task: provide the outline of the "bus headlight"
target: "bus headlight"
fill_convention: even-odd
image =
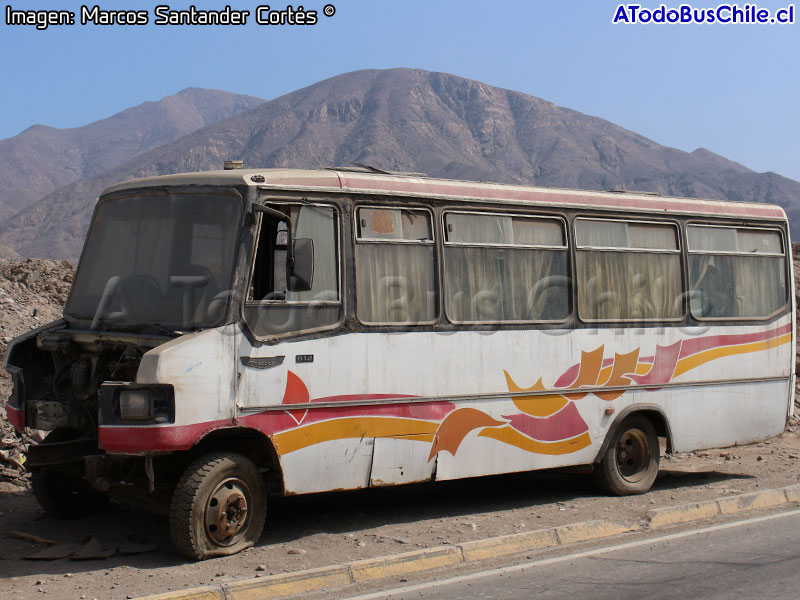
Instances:
[[[119,425],[127,423],[134,424],[138,426],[174,423],[175,419],[175,409],[174,390],[172,386],[167,384],[140,384],[124,382],[104,382],[101,386],[98,394],[99,402],[99,425]]]
[[[134,390],[121,390],[119,397],[119,409],[121,419],[125,421],[132,420],[150,420],[154,417],[153,404],[153,398],[147,389],[136,389]]]

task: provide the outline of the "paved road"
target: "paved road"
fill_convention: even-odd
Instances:
[[[796,510],[642,540],[612,545],[568,555],[541,559],[528,563],[399,589],[392,592],[359,596],[360,600],[384,598],[415,600],[422,598],[453,599],[493,599],[546,598],[639,599],[643,598],[674,599],[698,598],[727,600],[745,598],[795,599],[800,597],[800,510]]]

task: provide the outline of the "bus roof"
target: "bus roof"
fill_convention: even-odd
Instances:
[[[638,192],[608,192],[515,185],[431,178],[418,175],[385,174],[333,168],[320,170],[282,169],[240,169],[186,173],[131,180],[108,187],[103,194],[144,187],[187,186],[191,185],[210,186],[220,185],[231,186],[249,185],[266,190],[283,190],[381,195],[508,204],[523,206],[602,209],[652,213],[675,213],[749,219],[787,220],[783,209],[777,205],[662,196]]]

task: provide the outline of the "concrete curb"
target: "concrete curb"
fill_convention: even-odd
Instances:
[[[413,551],[397,555],[392,555],[348,563],[349,569],[354,582],[362,582],[394,576],[399,576],[414,572],[454,565],[463,561],[463,557],[459,548],[451,546],[438,547],[417,551]]]
[[[460,545],[465,562],[476,561],[519,553],[558,545],[559,541],[555,529],[546,529],[466,542]]]
[[[773,507],[795,502],[800,502],[800,484],[792,486],[762,491],[695,503],[654,509],[647,512],[646,517],[650,529],[657,529],[682,523],[752,510]]]
[[[650,510],[646,513],[647,527],[600,520],[579,523],[485,539],[363,560],[321,568],[243,580],[218,586],[207,586],[143,597],[139,600],[250,600],[274,598],[300,593],[339,588],[355,583],[406,575],[427,570],[523,553],[541,549],[610,537],[623,533],[659,528],[712,517],[800,502],[800,484],[792,486],[683,505]]]
[[[225,600],[225,594],[222,587],[205,586],[184,590],[180,590],[142,597],[141,600],[147,599],[148,600]]]
[[[294,594],[342,587],[350,584],[405,575],[427,570],[527,552],[543,548],[591,540],[627,532],[641,530],[639,526],[622,524],[598,520],[468,542],[455,546],[451,545],[368,559],[321,568],[243,580],[234,583],[222,584],[218,587],[208,586],[142,597],[138,600],[250,600],[276,598]]]
[[[347,565],[332,566],[259,578],[254,578],[222,585],[223,596],[221,600],[257,600],[269,598],[283,597],[299,593],[321,590],[327,588],[338,588],[348,585],[353,582]]]

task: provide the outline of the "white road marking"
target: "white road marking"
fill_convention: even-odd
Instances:
[[[347,600],[372,600],[460,583],[522,570],[539,566],[543,566],[576,559],[604,554],[616,551],[639,547],[737,527],[745,526],[782,518],[794,516],[800,516],[800,509],[785,512],[757,517],[741,521],[730,522],[653,538],[644,539],[551,558],[545,559],[458,576],[447,579],[392,589],[348,598]]]

